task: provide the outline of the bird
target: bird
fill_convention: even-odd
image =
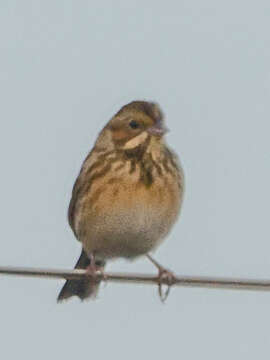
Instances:
[[[170,279],[174,274],[163,267],[150,255],[166,237],[177,220],[182,206],[184,191],[184,173],[177,154],[166,144],[165,135],[168,130],[165,124],[164,115],[159,105],[155,102],[137,100],[124,105],[108,122],[99,134],[92,149],[85,159],[74,185],[68,211],[68,223],[82,246],[82,252],[74,269],[84,269],[94,275],[98,270],[103,272],[106,262],[114,259],[121,258],[132,260],[146,255],[159,270],[160,279],[164,276]],[[83,300],[96,297],[100,281],[94,276],[86,279],[74,280],[67,280],[58,297],[58,302],[76,296]],[[159,292],[161,297],[161,288]]]

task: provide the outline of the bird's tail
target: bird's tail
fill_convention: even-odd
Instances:
[[[99,282],[90,279],[83,279],[81,280],[67,280],[59,294],[56,302],[60,302],[69,298],[73,296],[78,296],[82,301],[90,297],[95,297],[97,293],[99,285]],[[83,249],[78,261],[76,264],[75,269],[86,269],[90,264],[90,260],[85,251]],[[98,263],[99,268],[104,268],[105,263],[99,264]]]

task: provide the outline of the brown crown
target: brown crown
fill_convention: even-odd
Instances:
[[[152,102],[140,101],[133,101],[124,106],[117,112],[116,116],[126,111],[131,111],[133,110],[145,113],[147,115],[152,118],[155,122],[161,122],[163,119],[163,114],[161,110],[158,105],[158,104]]]

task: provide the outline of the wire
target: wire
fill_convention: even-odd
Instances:
[[[128,283],[137,283],[157,285],[161,282],[163,284],[168,285],[168,279],[159,278],[159,276],[148,274],[116,273],[108,273],[102,274],[101,272],[97,271],[95,275],[87,273],[85,270],[78,270],[41,269],[8,266],[6,267],[0,267],[0,274],[8,275],[29,277],[50,278],[76,279],[89,278],[96,276],[101,281]],[[217,277],[185,276],[175,276],[172,281],[171,285],[175,286],[212,288],[216,289],[220,288],[225,289],[245,290],[266,291],[270,291],[270,280],[258,279],[240,279]]]

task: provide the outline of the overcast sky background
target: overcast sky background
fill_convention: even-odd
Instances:
[[[152,1],[38,1],[2,0],[0,4],[0,119],[0,157],[1,169],[0,192],[0,265],[64,268],[73,268],[81,249],[67,224],[66,215],[72,187],[84,157],[91,148],[99,130],[122,105],[134,99],[145,99],[158,101],[165,112],[169,129],[168,142],[180,156],[186,174],[186,194],[181,218],[155,256],[159,261],[179,274],[240,277],[270,278],[269,186],[270,182],[270,120],[270,1],[210,0]],[[101,289],[98,301],[82,303],[76,299],[61,305],[56,304],[56,297],[64,281],[54,280],[1,277],[0,319],[1,355],[2,359],[145,359],[242,359],[269,359],[270,293],[181,288],[173,289],[166,304],[160,304],[155,287],[109,284]],[[132,263],[119,260],[108,266],[110,271],[156,272],[145,258]]]

